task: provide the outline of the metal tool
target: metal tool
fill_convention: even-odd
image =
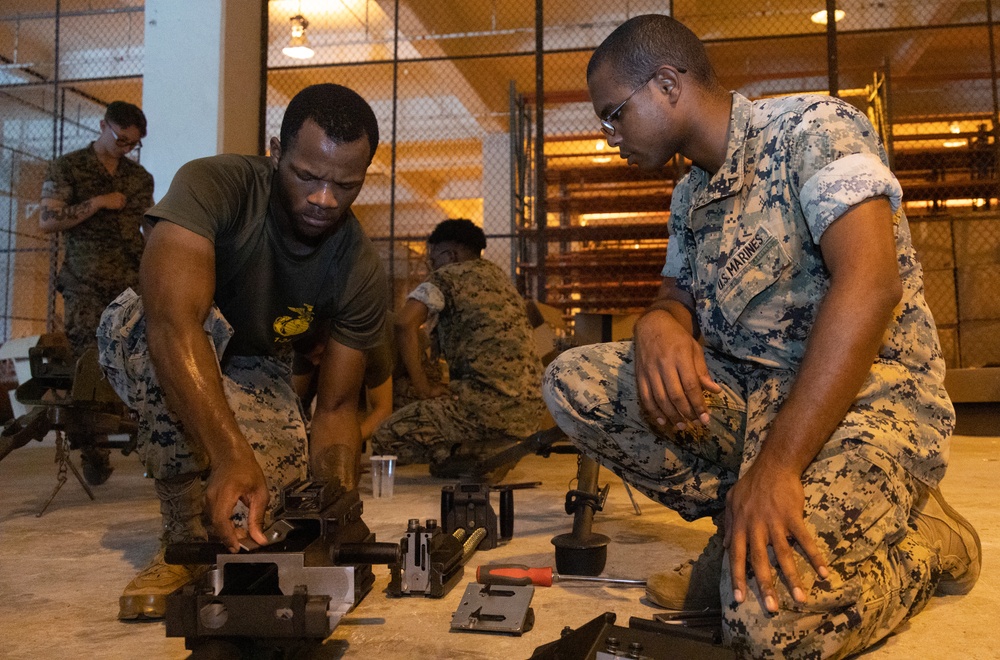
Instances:
[[[240,548],[247,551],[251,551],[283,541],[287,538],[288,534],[295,529],[295,526],[287,520],[278,520],[263,532],[266,540],[261,544],[248,537],[240,542]]]
[[[467,538],[465,528],[459,528],[451,534],[445,534],[434,519],[428,519],[425,526],[421,526],[419,519],[409,519],[406,535],[400,540],[401,562],[389,564],[391,576],[387,591],[388,596],[417,595],[439,598],[447,594],[462,578],[465,565],[486,535],[485,528],[478,528]]]
[[[609,487],[599,488],[598,481],[600,465],[592,458],[581,454],[578,463],[577,489],[569,491],[566,496],[565,511],[574,517],[572,532],[555,536],[551,541],[555,548],[555,561],[557,570],[565,574],[598,576],[603,571],[607,558],[607,547],[611,540],[608,536],[591,531],[595,512],[603,510]]]
[[[616,617],[615,612],[607,612],[574,630],[568,627],[563,629],[559,639],[536,648],[530,660],[562,660],[566,658],[577,660],[673,660],[677,658],[688,660],[733,660],[737,657],[734,651],[723,646],[721,629],[712,630],[699,628],[693,629],[634,617],[630,618],[628,627],[615,625]]]
[[[485,585],[470,583],[463,595],[462,600],[451,621],[451,629],[478,632],[496,632],[520,635],[532,629],[534,621],[534,610],[529,606],[535,590],[533,586],[515,586]]]
[[[441,496],[441,514],[440,523],[445,533],[450,534],[460,529],[471,535],[476,529],[483,528],[486,532],[485,537],[479,545],[479,550],[488,550],[510,541],[513,535],[514,521],[514,509],[513,490],[537,487],[542,482],[529,482],[513,484],[493,485],[482,482],[462,482],[456,485],[443,486]],[[499,492],[499,519],[490,501],[490,494],[494,491]]]
[[[401,561],[399,543],[379,543],[361,518],[363,507],[357,490],[346,491],[336,478],[328,482],[300,481],[285,487],[275,521],[264,533],[269,538],[266,547],[247,541],[239,553],[230,553],[219,543],[169,544],[164,552],[167,563],[198,563],[215,564],[206,574],[167,596],[166,623],[167,637],[185,637],[186,647],[194,651],[220,642],[232,642],[261,650],[243,657],[300,657],[273,655],[272,651],[292,645],[304,648],[318,645],[333,632],[343,616],[370,591],[375,581],[371,564],[388,564]]]
[[[683,610],[668,612],[654,614],[654,619],[662,623],[675,625],[679,625],[691,628],[704,628],[719,627],[722,616],[722,611],[718,608],[706,608],[702,610]]]
[[[555,582],[577,581],[582,582],[625,585],[623,586],[646,586],[646,580],[629,579],[587,576],[563,575],[553,572],[552,567],[531,567],[515,564],[498,564],[494,565],[482,565],[477,568],[477,581],[484,584],[550,586]]]

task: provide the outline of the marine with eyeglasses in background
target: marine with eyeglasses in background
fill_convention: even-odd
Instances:
[[[96,331],[102,311],[123,291],[138,284],[139,265],[143,247],[141,228],[144,212],[153,205],[154,178],[146,169],[126,156],[139,146],[147,131],[146,117],[139,107],[123,101],[114,101],[107,106],[98,137],[86,147],[64,155],[50,162],[42,189],[39,228],[44,233],[63,233],[64,256],[56,282],[57,290],[62,293],[65,331],[77,359],[90,347],[96,347]],[[103,484],[112,472],[107,448],[94,436],[70,436],[71,447],[80,446],[84,476],[90,484]]]

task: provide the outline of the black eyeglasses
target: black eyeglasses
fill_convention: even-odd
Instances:
[[[602,131],[606,136],[611,137],[615,136],[616,130],[612,122],[617,120],[619,114],[630,99],[639,91],[643,88],[657,75],[655,71],[647,80],[633,90],[625,99],[603,118],[600,119]],[[686,69],[677,67],[676,70],[681,74],[686,73]]]
[[[118,133],[110,122],[107,122],[107,126],[114,136],[116,140],[117,145],[129,151],[142,146],[141,139],[133,141],[123,137]]]

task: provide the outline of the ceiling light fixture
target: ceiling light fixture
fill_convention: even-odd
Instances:
[[[813,14],[809,19],[814,23],[822,25],[827,25],[827,14],[826,10],[822,10]],[[847,15],[844,11],[836,8],[835,13],[835,22],[839,22]]]
[[[300,14],[294,16],[290,19],[291,25],[291,38],[288,46],[282,49],[283,54],[294,59],[308,59],[314,56],[315,52],[309,45],[306,35],[306,30],[309,24],[308,20]]]

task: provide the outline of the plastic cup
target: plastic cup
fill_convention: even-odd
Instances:
[[[395,467],[397,456],[393,455],[372,455],[371,460],[372,490],[374,498],[392,498],[394,491],[394,487]]]

